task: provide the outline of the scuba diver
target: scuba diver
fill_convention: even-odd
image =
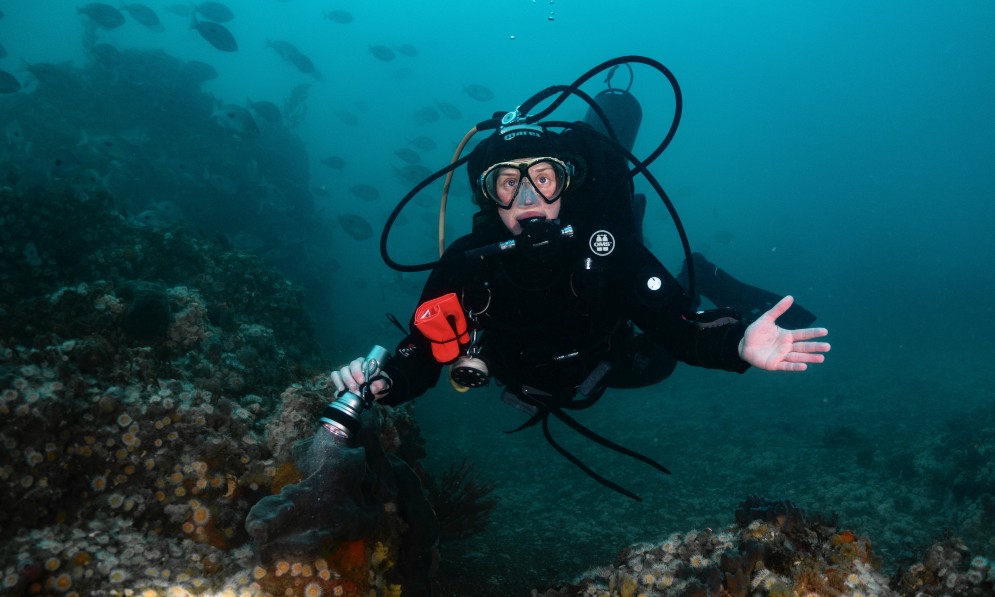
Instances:
[[[623,57],[596,67],[572,85],[548,88],[509,113],[478,124],[475,130],[494,129],[466,156],[455,161],[411,191],[392,213],[380,241],[386,263],[405,272],[432,268],[405,337],[391,354],[381,347],[330,374],[339,395],[324,410],[317,437],[348,447],[361,440],[371,405],[395,406],[416,399],[436,385],[444,368],[456,390],[485,386],[493,379],[502,387],[502,399],[527,416],[519,430],[539,424],[552,447],[598,482],[635,500],[640,497],[591,469],[552,438],[550,417],[601,445],[669,474],[663,465],[589,430],[567,412],[593,406],[608,389],[645,387],[659,383],[672,373],[677,363],[741,373],[752,367],[772,371],[804,371],[809,365],[822,362],[831,345],[816,340],[828,334],[827,329],[806,327],[815,317],[785,297],[741,283],[690,249],[674,209],[646,169],[673,137],[680,115],[680,94],[674,78],[662,64],[640,57]],[[391,223],[416,192],[465,164],[476,208],[472,231],[446,247],[439,260],[424,266],[401,266],[387,256],[386,241]],[[630,154],[638,124],[638,103],[624,90],[610,88],[592,99],[577,88],[594,74],[630,61],[651,65],[669,78],[677,100],[674,120],[664,140],[651,157],[641,161]],[[685,248],[685,267],[675,278],[642,242],[642,215],[646,200],[634,192],[633,176],[645,175],[671,212]],[[583,122],[542,121],[569,95],[579,95],[591,108]],[[263,515],[251,516],[246,526],[257,540],[267,540],[274,525]],[[721,309],[697,312],[698,291]],[[556,94],[551,106],[532,115],[530,110]],[[291,500],[280,507],[285,520],[297,505]],[[802,324],[800,330],[778,326],[786,320]]]
[[[434,264],[411,321],[411,332],[398,344],[392,360],[376,359],[380,366],[369,376],[369,359],[358,358],[330,375],[340,393],[366,393],[367,401],[392,406],[417,398],[436,385],[444,367],[457,390],[484,386],[493,378],[503,387],[502,399],[530,417],[515,431],[540,424],[548,443],[595,480],[636,500],[636,495],[596,473],[554,441],[548,424],[551,416],[595,442],[668,472],[662,465],[590,431],[565,412],[593,406],[608,388],[635,388],[656,385],[672,373],[678,363],[742,373],[750,367],[773,371],[804,371],[809,364],[822,363],[830,344],[814,340],[829,334],[825,328],[808,328],[816,316],[785,297],[738,281],[698,253],[692,253],[672,203],[645,168],[671,140],[680,117],[681,95],[675,79],[663,65],[643,57],[623,57],[598,66],[569,87],[550,87],[508,113],[477,125],[477,129],[496,129],[470,152],[436,177],[465,163],[476,211],[471,233],[454,241]],[[611,75],[620,64],[647,63],[668,77],[677,99],[674,119],[664,141],[648,159],[640,161],[630,154],[641,119],[640,105],[628,91],[611,87]],[[643,173],[664,200],[682,238],[686,258],[682,271],[674,277],[641,241],[645,197],[634,192],[633,175]],[[584,98],[590,108],[583,122],[542,121],[571,93]],[[609,88],[590,99],[577,86],[609,67]],[[328,430],[349,431],[350,417],[332,403],[321,421]],[[425,267],[396,264],[386,253],[386,239],[393,220],[413,194],[408,195],[389,218],[380,244],[384,261],[396,269],[411,271]],[[702,295],[720,308],[695,312]],[[532,116],[531,109],[557,93],[551,106]]]

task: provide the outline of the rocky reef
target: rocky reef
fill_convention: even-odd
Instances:
[[[370,514],[360,532],[330,537],[304,556],[260,558],[244,525],[251,506],[308,476],[293,457],[295,443],[314,434],[318,412],[334,396],[326,381],[299,290],[252,255],[198,237],[179,227],[165,229],[136,226],[117,213],[106,196],[38,191],[24,196],[3,190],[0,194],[3,257],[0,267],[0,437],[5,455],[0,466],[0,534],[0,592],[6,595],[176,595],[226,592],[230,594],[395,595],[402,591],[404,566],[410,555],[404,502],[395,491],[367,509]],[[397,463],[424,455],[409,411],[379,411],[376,444]]]
[[[891,579],[884,575],[870,539],[818,516],[807,517],[794,503],[751,496],[735,511],[735,524],[716,530],[710,528],[674,533],[661,543],[634,544],[621,551],[614,565],[593,568],[568,585],[541,592],[533,590],[533,597],[566,597],[587,595],[609,597],[643,597],[658,596],[705,597],[712,596],[815,597],[842,596],[861,597],[965,595],[978,596],[995,594],[995,574],[985,556],[971,556],[962,542],[951,537],[930,547],[917,562],[900,566]]]

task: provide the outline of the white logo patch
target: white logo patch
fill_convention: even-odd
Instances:
[[[598,256],[607,256],[611,254],[615,247],[615,240],[612,234],[606,230],[598,230],[592,234],[589,240],[589,246],[591,251]]]
[[[653,291],[659,290],[662,286],[662,282],[659,277],[653,276],[648,279],[646,284],[649,289]]]

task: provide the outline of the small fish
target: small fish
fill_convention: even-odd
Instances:
[[[136,21],[152,30],[161,31],[164,29],[155,11],[144,4],[136,3],[122,4],[122,9],[126,12]]]
[[[316,70],[314,65],[310,58],[301,53],[297,53],[288,58],[288,62],[295,66],[300,72],[307,74],[315,74]]]
[[[197,60],[192,60],[184,63],[179,70],[199,83],[218,78],[219,74],[215,68],[208,63]]]
[[[92,186],[102,186],[108,177],[109,176],[101,175],[96,169],[89,168],[79,173],[76,178],[76,182],[80,184]]]
[[[196,179],[197,175],[195,171],[195,166],[193,163],[183,159],[174,158],[166,160],[165,165],[168,170],[179,179],[192,182]]]
[[[191,23],[190,28],[196,29],[200,35],[214,47],[220,51],[229,52],[237,51],[238,45],[234,37],[228,29],[218,23],[210,21],[198,21],[194,18]]]
[[[393,61],[396,55],[393,50],[383,45],[374,45],[370,47],[370,53],[379,60],[386,62]]]
[[[277,40],[268,42],[268,46],[278,53],[285,61],[293,65],[305,74],[310,74],[315,72],[315,68],[312,61],[308,57],[302,53],[293,45],[288,42],[281,40]]]
[[[59,63],[65,66],[61,66],[49,63],[28,63],[24,62],[24,68],[30,73],[42,84],[54,87],[59,87],[64,88],[76,86],[77,82],[76,78],[69,69],[71,68],[68,63]]]
[[[299,104],[307,100],[309,94],[310,84],[308,83],[301,83],[294,87],[288,100],[291,103],[295,105]]]
[[[91,137],[86,131],[81,129],[81,137],[77,144],[77,148],[84,150],[91,156],[103,157],[113,160],[132,161],[138,152],[133,142],[121,136],[110,134],[101,134]],[[135,141],[143,141],[138,136],[132,136]]]
[[[119,10],[107,4],[98,2],[93,2],[78,8],[76,13],[85,15],[98,26],[108,29],[114,29],[124,24],[125,18]]]
[[[409,164],[416,164],[422,162],[421,156],[413,150],[409,148],[399,148],[394,151],[394,154]]]
[[[98,61],[108,66],[116,66],[121,64],[123,60],[123,55],[120,50],[108,43],[98,43],[91,47],[90,51]]]
[[[16,92],[21,89],[21,84],[12,74],[4,70],[0,70],[0,93],[4,94],[8,94]]]
[[[430,151],[436,148],[437,146],[436,142],[430,138],[425,136],[419,136],[409,141],[409,143],[419,149],[426,151]]]
[[[440,118],[438,110],[434,107],[430,106],[426,106],[416,111],[413,115],[414,121],[419,124],[428,124],[437,122]]]
[[[438,102],[436,105],[439,111],[446,117],[453,120],[457,120],[462,118],[462,112],[454,105],[447,102]]]
[[[19,121],[15,119],[7,123],[4,127],[4,137],[9,147],[20,148],[25,144],[25,135],[22,126]]]
[[[34,267],[40,267],[44,262],[40,256],[34,243],[29,242],[24,248],[23,255],[29,266]]]
[[[237,105],[229,104],[221,108],[212,114],[211,118],[215,120],[222,126],[232,131],[241,136],[248,137],[254,137],[259,135],[260,130],[255,120],[247,109]]]
[[[247,97],[247,103],[252,109],[258,115],[268,122],[277,123],[282,120],[282,114],[277,106],[271,102],[267,101],[253,101]]]
[[[291,125],[297,123],[306,114],[307,108],[306,101],[308,97],[311,84],[303,83],[294,87],[289,98],[284,101],[284,106],[283,113]]]
[[[164,230],[172,227],[182,219],[183,215],[178,205],[169,201],[161,201],[153,204],[146,209],[130,219],[130,223],[136,226]]]
[[[373,186],[366,184],[351,185],[349,189],[351,193],[360,198],[367,201],[371,201],[378,200],[381,196],[379,191]]]
[[[62,180],[74,175],[80,169],[81,161],[75,153],[68,149],[64,148],[60,148],[53,156],[49,163],[47,175],[50,179],[57,180]]]
[[[366,219],[358,215],[349,213],[343,213],[338,216],[338,222],[344,231],[355,240],[363,240],[369,238],[373,235],[373,231],[372,227]]]
[[[219,2],[212,1],[200,2],[195,7],[195,11],[200,14],[205,18],[216,23],[221,23],[230,21],[234,19],[234,14],[227,6]]]
[[[494,98],[494,93],[488,88],[482,85],[476,84],[472,84],[464,87],[464,92],[471,98],[481,102],[489,101]]]
[[[413,57],[418,56],[419,52],[417,48],[410,44],[402,44],[394,47],[399,53],[409,57]]]
[[[232,179],[224,175],[217,173],[213,173],[205,169],[204,178],[210,187],[222,194],[228,196],[234,195],[238,190],[238,184]]]
[[[338,156],[330,156],[321,160],[322,164],[330,168],[338,170],[343,170],[346,165],[346,161],[342,158]]]
[[[88,195],[95,191],[101,190],[105,192],[109,192],[107,181],[111,178],[111,173],[103,174],[92,168],[88,168],[78,173],[74,178],[71,187],[73,190],[84,195]]]
[[[350,12],[340,10],[332,10],[334,11],[325,12],[324,17],[329,20],[342,24],[346,24],[351,23],[354,19]]]
[[[394,168],[396,176],[402,181],[406,183],[416,184],[429,177],[433,173],[430,169],[423,165],[419,164],[409,164],[399,168]]]

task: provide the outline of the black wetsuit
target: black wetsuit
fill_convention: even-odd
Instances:
[[[468,258],[465,251],[508,239],[510,233],[497,222],[453,242],[427,282],[419,304],[454,291],[466,311],[480,314],[474,326],[482,333],[480,357],[487,363],[492,377],[520,396],[525,385],[568,401],[601,362],[612,366],[595,391],[599,393],[606,387],[639,387],[654,384],[671,374],[677,360],[696,366],[742,372],[750,366],[738,356],[738,345],[744,333],[745,323],[729,318],[707,325],[696,322],[684,289],[646,247],[634,240],[616,239],[609,255],[598,255],[589,245],[590,231],[561,241],[557,248],[535,255],[514,251],[483,258]],[[382,403],[396,405],[418,397],[437,383],[442,366],[433,359],[429,341],[416,331],[403,340],[385,370],[394,383]]]

